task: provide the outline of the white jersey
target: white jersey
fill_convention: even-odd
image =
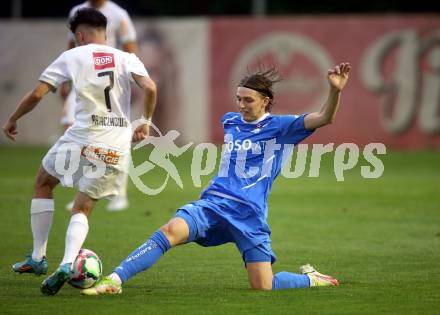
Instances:
[[[40,76],[40,80],[47,83],[56,88],[63,82],[71,80],[73,89],[76,95],[75,121],[62,138],[69,141],[96,146],[100,146],[122,152],[129,151],[131,142],[130,103],[131,92],[130,83],[133,73],[142,76],[148,77],[148,73],[143,64],[137,56],[105,45],[89,44],[71,49],[61,54]]]
[[[120,48],[122,44],[136,41],[136,32],[132,22],[126,10],[125,10],[113,2],[111,1],[106,1],[102,6],[96,9],[106,16],[107,20],[107,27],[106,31],[107,35],[107,44],[110,46]],[[83,3],[72,8],[69,14],[69,18],[72,18],[77,10],[82,8],[91,7],[88,1]],[[70,31],[69,35],[71,40],[75,40],[74,36]]]

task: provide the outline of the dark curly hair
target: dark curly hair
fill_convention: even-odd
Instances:
[[[269,102],[266,108],[266,112],[270,112],[274,104],[274,94],[273,85],[278,82],[282,80],[281,76],[276,68],[271,68],[267,70],[259,70],[244,77],[240,82],[238,86],[241,87],[245,87],[254,90],[258,92],[265,97],[269,97]]]
[[[69,29],[74,33],[79,25],[84,24],[94,28],[102,28],[105,30],[107,26],[107,19],[102,13],[95,9],[91,8],[84,8],[77,10],[73,17],[69,21]]]

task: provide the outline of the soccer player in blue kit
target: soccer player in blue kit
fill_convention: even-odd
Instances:
[[[153,234],[149,239],[130,254],[113,272],[96,283],[94,287],[82,290],[81,293],[86,295],[117,294],[122,292],[122,284],[135,275],[152,267],[165,252],[178,245],[195,242],[203,246],[215,246],[234,241],[245,263],[251,288],[261,290],[271,290],[338,285],[338,281],[332,277],[318,272],[308,264],[300,267],[300,274],[282,271],[274,275],[271,268],[276,258],[271,248],[270,231],[267,221],[267,199],[274,180],[281,170],[284,147],[295,145],[313,133],[314,130],[333,122],[339,103],[341,92],[348,80],[351,67],[348,63],[342,63],[329,70],[327,77],[330,87],[329,96],[320,111],[302,115],[274,115],[270,114],[274,101],[273,84],[279,81],[278,74],[273,70],[258,72],[244,77],[239,84],[236,94],[239,113],[226,113],[222,119],[225,137],[225,145],[219,172],[206,189],[201,193],[201,199],[181,207],[173,218]]]

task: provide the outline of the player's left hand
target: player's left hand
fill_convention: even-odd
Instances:
[[[3,127],[4,134],[5,134],[7,138],[12,139],[10,140],[15,141],[15,135],[18,133],[17,128],[17,123],[8,120],[4,126]]]
[[[134,130],[132,138],[132,142],[137,142],[142,140],[149,136],[149,125],[145,124],[141,124]]]
[[[329,69],[327,77],[329,83],[331,88],[341,91],[344,87],[348,80],[350,71],[352,66],[348,63],[340,63],[340,64],[331,69]]]

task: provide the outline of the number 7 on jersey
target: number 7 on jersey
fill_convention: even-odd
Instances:
[[[109,76],[110,83],[109,85],[105,87],[104,91],[106,107],[108,112],[111,112],[110,92],[114,85],[114,72],[112,71],[106,71],[98,73],[98,77]]]

